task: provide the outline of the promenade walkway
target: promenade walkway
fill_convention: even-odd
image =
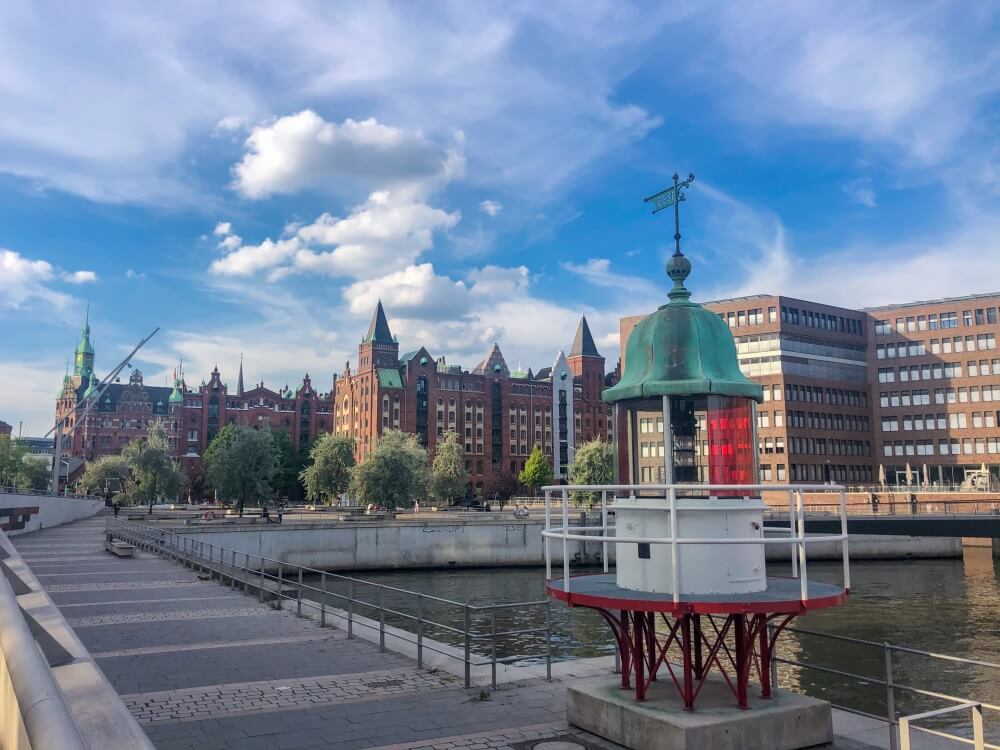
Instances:
[[[379,653],[378,646],[298,617],[198,577],[196,572],[143,551],[131,559],[119,559],[103,551],[104,517],[99,517],[13,539],[19,551],[157,747],[163,750],[287,750],[311,748],[452,749],[456,748],[528,750],[538,739],[556,737],[591,748],[614,747],[565,723],[564,683],[533,680],[505,685],[492,692],[463,688],[460,679],[441,671],[418,670],[412,659],[393,653]],[[845,738],[833,746],[841,750],[867,747]]]

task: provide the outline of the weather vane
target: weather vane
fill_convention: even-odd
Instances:
[[[662,210],[674,206],[675,230],[675,256],[681,256],[680,241],[681,237],[679,225],[679,204],[686,200],[684,191],[696,177],[691,172],[686,180],[680,181],[678,173],[674,173],[672,186],[644,199],[646,203],[652,202],[654,207],[652,213],[655,214]]]

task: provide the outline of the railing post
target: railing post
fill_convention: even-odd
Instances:
[[[297,601],[297,616],[302,617],[302,600],[303,578],[303,571],[301,565],[298,568],[298,578]]]
[[[471,625],[470,608],[468,602],[464,606],[464,686],[468,689],[471,685]]]
[[[973,742],[974,750],[984,750],[985,746],[985,737],[982,704],[977,704],[972,707],[973,737]]]
[[[422,608],[423,594],[417,593],[417,603],[416,607],[417,613],[417,664],[418,668],[423,668],[423,615]]]
[[[896,729],[896,719],[894,695],[893,670],[891,648],[890,643],[884,643],[884,672],[886,687],[887,713],[889,728],[889,746],[890,750],[898,749]]]
[[[494,602],[491,608],[491,686],[494,691],[497,687],[497,682],[496,678],[497,674],[496,647],[496,606]]]
[[[668,489],[669,513],[670,514],[671,552],[672,599],[674,603],[678,603],[680,598],[679,592],[680,586],[678,546],[677,543],[679,530],[678,527],[678,518],[676,508],[676,489],[672,486]]]
[[[544,536],[544,545],[546,568],[546,580],[552,580],[552,568],[551,559],[550,540],[548,536]],[[544,513],[545,531],[548,532],[551,527],[550,502],[550,490],[546,489],[544,492]]]
[[[379,585],[379,646],[380,652],[385,652],[385,616],[384,593],[384,585]]]
[[[767,628],[767,636],[769,645],[770,661],[769,667],[771,676],[770,680],[772,691],[776,691],[778,687],[778,666],[776,650],[777,643],[775,635],[775,627],[772,623],[768,623]]]
[[[320,628],[325,627],[326,615],[327,584],[326,581],[326,571],[322,571],[321,576],[321,583],[322,593],[320,599]]]
[[[793,490],[789,490],[789,537],[794,540],[796,533],[795,494]],[[794,542],[790,547],[792,567],[792,578],[798,578],[798,564],[797,549]]]
[[[562,511],[562,530],[563,576],[563,580],[564,590],[568,596],[570,592],[570,570],[568,540],[567,536],[569,532],[568,499],[568,493],[565,489],[561,491]]]
[[[283,562],[278,561],[277,594],[276,598],[277,602],[277,609],[283,609],[283,597],[282,593],[283,585]]]
[[[545,602],[545,616],[546,638],[546,679],[551,682],[552,678],[551,669],[552,660],[551,647],[551,600],[547,598]]]
[[[249,553],[244,553],[245,563],[244,573],[245,573],[243,580],[244,586],[244,596],[248,595],[248,588],[251,568],[250,567]]]
[[[353,636],[353,586],[354,582],[353,579],[349,579],[348,584],[348,598],[347,605],[348,621],[347,638],[352,640]]]
[[[264,585],[265,565],[265,561],[263,557],[261,557],[259,579],[259,602],[263,604],[264,598]]]
[[[608,534],[607,496],[607,491],[602,489],[602,504],[601,508],[602,522],[602,536],[604,540],[602,543],[602,557],[603,571],[605,574],[609,572],[608,549],[608,542],[606,541]]]
[[[847,535],[846,493],[841,488],[840,495],[841,533],[844,538],[841,543],[844,589],[849,592],[851,588],[849,554]]]
[[[232,567],[230,579],[231,579],[231,590],[235,590],[236,578],[235,580],[236,572],[238,569],[236,561],[236,551],[234,548],[232,551]]]
[[[804,602],[808,600],[808,587],[805,536],[805,525],[803,495],[801,489],[796,491],[796,501],[798,536],[797,548],[799,564],[800,598]]]

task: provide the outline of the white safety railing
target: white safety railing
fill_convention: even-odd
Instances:
[[[764,492],[776,492],[775,485],[668,484],[644,484],[640,485],[557,485],[543,487],[544,495],[545,528],[542,533],[544,540],[547,579],[552,580],[551,539],[562,540],[563,586],[568,595],[571,591],[569,541],[602,542],[604,571],[608,572],[608,543],[627,543],[670,544],[673,601],[680,602],[678,545],[712,545],[775,544],[792,546],[792,575],[799,580],[801,601],[808,601],[807,544],[841,542],[844,589],[850,591],[850,575],[845,487],[838,485],[785,485],[779,489],[788,493],[789,536],[766,538],[762,527],[760,537],[721,538],[685,537],[678,535],[677,514],[678,493],[695,494],[712,498],[752,497]],[[618,537],[608,523],[609,493],[612,500],[622,492],[632,499],[637,493],[664,492],[664,511],[670,514],[670,537]],[[838,494],[841,534],[806,536],[804,492]],[[601,526],[571,526],[569,522],[569,506],[571,495],[578,492],[601,494]],[[552,502],[554,493],[560,497],[562,526],[552,526]],[[711,511],[716,509],[707,502],[700,510]]]

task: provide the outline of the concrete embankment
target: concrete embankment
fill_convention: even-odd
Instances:
[[[14,536],[68,523],[93,516],[102,510],[105,505],[104,500],[98,498],[54,495],[39,493],[4,492],[0,494],[0,523],[7,536]]]
[[[544,564],[543,524],[540,520],[514,521],[483,519],[452,519],[440,520],[286,524],[272,527],[220,525],[178,526],[170,529],[199,542],[284,562],[324,570],[537,566]],[[962,542],[957,538],[886,536],[855,536],[849,541],[852,560],[962,557]],[[602,545],[598,542],[568,542],[568,552],[571,562],[594,564],[601,561]],[[809,560],[840,560],[840,543],[817,543],[809,547]],[[785,545],[769,545],[768,560],[789,559],[790,551]],[[562,542],[552,541],[553,563],[562,564]],[[609,545],[610,559],[614,560],[613,545]]]

